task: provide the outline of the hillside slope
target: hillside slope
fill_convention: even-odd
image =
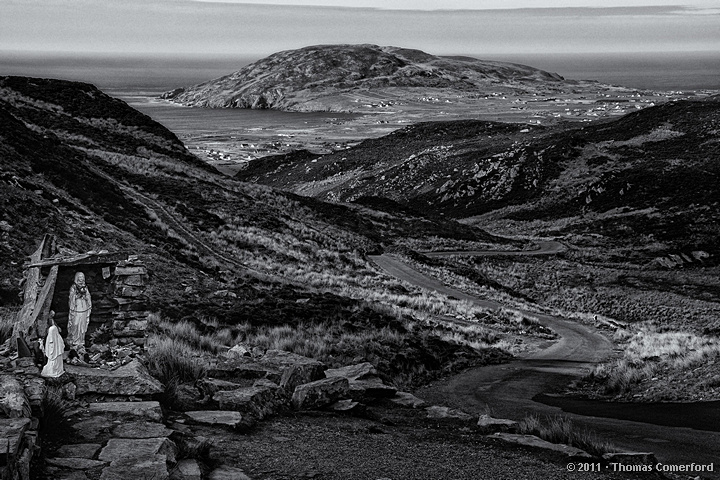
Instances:
[[[584,127],[560,125],[551,128],[479,121],[431,122],[411,126],[382,138],[365,141],[351,149],[329,155],[312,157],[302,154],[256,160],[237,175],[240,179],[262,183],[333,201],[348,201],[367,196],[384,197],[433,212],[459,218],[482,215],[526,221],[575,218],[567,231],[587,230],[620,238],[651,235],[656,239],[695,248],[718,250],[715,241],[720,220],[717,207],[720,197],[717,187],[720,165],[716,160],[720,152],[720,99],[712,98],[704,101],[678,101],[632,113],[617,120]],[[607,215],[590,226],[578,218],[592,213]]]
[[[45,232],[56,234],[62,246],[78,251],[117,249],[142,254],[159,281],[152,282],[154,304],[183,316],[189,313],[237,321],[260,311],[263,319],[300,321],[311,316],[318,322],[328,314],[335,319],[337,303],[355,305],[375,291],[382,300],[386,288],[408,290],[375,270],[365,258],[365,253],[419,236],[481,243],[504,242],[476,228],[384,206],[382,211],[363,206],[336,205],[237,181],[220,174],[190,154],[170,131],[123,103],[86,84],[19,77],[1,77],[0,82],[0,267],[2,303],[16,303],[23,262]],[[216,290],[234,290],[235,300],[209,297]],[[313,298],[309,303],[295,304],[296,298]],[[324,299],[324,294],[340,296],[332,300]]]
[[[188,106],[246,108],[263,109],[267,108],[296,111],[341,111],[354,110],[351,101],[343,96],[350,92],[376,91],[390,88],[394,89],[395,97],[406,95],[413,97],[426,95],[430,88],[475,95],[500,89],[520,89],[524,91],[566,85],[559,75],[522,65],[482,60],[468,57],[438,57],[418,50],[367,45],[323,45],[279,52],[246,66],[232,74],[197,85],[168,92],[163,97]]]

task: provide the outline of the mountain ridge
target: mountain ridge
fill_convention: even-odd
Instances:
[[[614,220],[606,219],[600,230],[618,237],[624,236],[621,217],[624,210],[638,214],[623,217],[638,233],[681,244],[688,227],[696,232],[693,247],[715,251],[713,239],[720,221],[711,211],[720,199],[713,185],[719,173],[713,157],[719,154],[720,98],[714,97],[705,100],[672,102],[638,111],[612,121],[604,121],[589,126],[559,125],[549,127],[471,120],[420,123],[396,131],[384,137],[366,140],[347,150],[320,156],[310,156],[302,152],[252,161],[237,177],[327,200],[345,202],[364,197],[386,197],[399,203],[454,218],[490,215],[521,221],[544,219],[552,221],[566,217],[617,211]]]

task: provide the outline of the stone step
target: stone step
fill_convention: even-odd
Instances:
[[[89,407],[90,413],[107,413],[145,417],[158,422],[162,421],[162,411],[159,402],[155,401],[145,401],[141,402],[105,402],[91,403]]]
[[[164,392],[164,386],[156,379],[150,375],[145,367],[137,359],[129,363],[114,370],[70,365],[65,366],[66,371],[74,376],[77,388],[76,395],[91,393],[132,396],[137,395],[152,395]]]

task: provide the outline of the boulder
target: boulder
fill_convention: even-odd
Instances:
[[[0,412],[6,417],[13,418],[31,417],[31,407],[22,385],[14,375],[0,375]]]
[[[551,443],[536,436],[519,434],[505,433],[494,433],[490,438],[496,438],[505,442],[530,447],[557,454],[565,458],[589,459],[594,458],[583,450],[568,445]]]
[[[396,394],[397,389],[393,387],[385,385],[381,379],[377,376],[377,372],[374,366],[368,362],[334,369],[325,370],[325,374],[327,378],[335,378],[339,377],[348,379],[350,387],[350,393],[352,400],[361,401],[369,397],[392,397]]]
[[[64,445],[59,448],[57,454],[58,457],[71,458],[79,458],[92,459],[101,448],[101,444],[89,443],[82,444],[74,444]]]
[[[507,419],[500,419],[491,417],[485,414],[479,417],[477,425],[479,433],[488,434],[500,432],[517,432],[518,422]]]
[[[66,371],[74,376],[77,389],[75,394],[96,393],[101,394],[130,396],[135,395],[152,395],[164,392],[164,386],[156,379],[150,375],[145,367],[137,359],[114,370],[109,370],[98,368],[93,368],[71,365],[66,365]]]
[[[402,407],[411,408],[423,408],[427,406],[427,402],[407,392],[396,392],[396,395],[390,399],[391,402]]]
[[[159,454],[152,454],[150,455],[142,455],[121,457],[115,460],[107,467],[103,469],[100,480],[121,480],[136,479],[169,480],[169,474],[167,468],[167,459],[165,455]]]
[[[262,419],[275,412],[282,402],[279,387],[272,388],[268,386],[258,386],[246,387],[234,390],[225,390],[216,392],[212,398],[219,406],[219,410],[231,410],[252,416],[257,419]]]
[[[249,385],[245,385],[215,378],[204,378],[197,381],[195,386],[202,394],[206,399],[211,398],[217,391],[235,390]]]
[[[341,399],[347,398],[349,394],[349,383],[347,379],[342,377],[335,377],[320,380],[297,386],[294,392],[291,401],[293,408],[298,410],[303,409],[317,409],[333,403]]]
[[[123,439],[113,438],[109,440],[98,457],[99,460],[111,462],[125,458],[141,458],[161,454],[165,459],[171,463],[175,463],[175,459],[177,452],[177,447],[174,442],[164,436],[159,438],[139,439]]]
[[[241,413],[234,411],[191,411],[184,414],[189,417],[192,422],[200,424],[216,426],[218,425],[231,427],[232,428],[237,428],[244,425],[244,418]]]
[[[305,383],[325,378],[324,372],[326,366],[320,361],[289,352],[278,350],[267,350],[263,356],[258,359],[261,364],[271,366],[280,370],[282,375],[287,369],[293,367],[296,371],[295,376],[300,376],[306,380]],[[276,379],[268,377],[272,380]]]
[[[202,474],[200,467],[195,459],[184,459],[179,461],[178,462],[175,470],[173,473],[174,478],[178,478],[178,480],[201,480]]]
[[[196,410],[205,408],[210,398],[203,395],[203,393],[195,386],[187,384],[181,384],[176,386],[172,396],[172,405],[173,409],[180,411]]]
[[[442,406],[430,406],[425,409],[427,413],[427,418],[440,419],[454,419],[466,421],[474,419],[472,416],[462,411]]]
[[[391,386],[385,385],[380,378],[366,378],[368,379],[349,381],[350,395],[352,399],[360,401],[369,397],[374,398],[388,398],[393,397],[397,394],[397,389]]]
[[[225,353],[225,357],[229,359],[248,357],[253,357],[250,349],[244,345],[238,344],[231,348]]]
[[[145,417],[158,422],[162,420],[162,411],[159,402],[155,401],[145,401],[143,402],[108,402],[90,403],[89,408],[90,412],[97,413],[109,413],[121,415],[127,415]]]

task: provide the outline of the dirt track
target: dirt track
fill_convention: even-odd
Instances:
[[[451,406],[474,414],[489,413],[496,417],[520,419],[530,414],[547,415],[563,414],[569,417],[580,428],[587,428],[626,451],[653,451],[661,462],[670,464],[701,463],[716,463],[715,473],[707,478],[720,478],[719,433],[682,427],[662,426],[668,409],[658,409],[649,404],[636,415],[643,422],[632,421],[632,415],[619,415],[624,405],[608,403],[605,407],[589,405],[581,415],[564,412],[561,408],[540,403],[534,400],[538,395],[555,392],[571,381],[584,375],[598,362],[608,357],[612,350],[612,343],[593,328],[556,317],[527,312],[538,318],[541,323],[554,331],[561,337],[559,341],[507,364],[472,369],[424,388],[417,394],[433,403]],[[391,275],[418,286],[472,302],[481,307],[496,308],[502,306],[497,302],[479,299],[444,285],[436,279],[427,276],[392,256],[382,255],[370,257],[374,263]],[[673,416],[692,415],[692,405],[679,405]],[[571,410],[578,410],[577,406],[565,405],[561,397],[549,397]]]

